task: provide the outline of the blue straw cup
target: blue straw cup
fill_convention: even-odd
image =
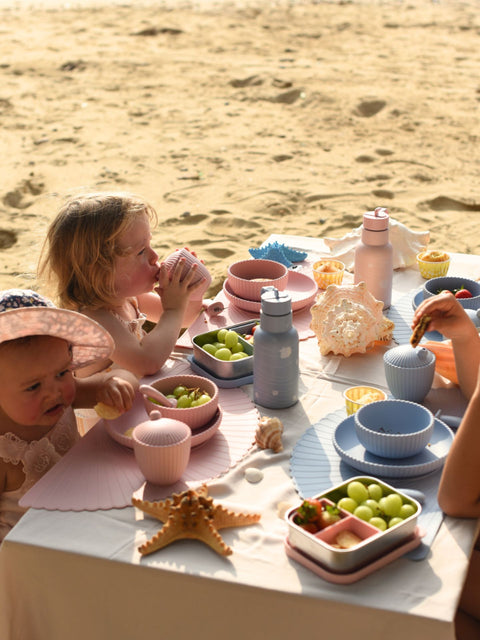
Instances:
[[[387,384],[393,396],[397,399],[406,400],[417,403],[422,402],[430,390],[432,385],[435,371],[435,355],[425,347],[419,346],[413,348],[408,344],[392,348],[384,354],[384,368]]]

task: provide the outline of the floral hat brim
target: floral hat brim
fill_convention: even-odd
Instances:
[[[110,357],[114,349],[114,342],[111,336],[101,325],[84,315],[77,312],[55,307],[52,302],[32,290],[11,289],[0,292],[0,343],[23,337],[37,335],[46,335],[66,340],[72,347],[72,368],[81,368]]]

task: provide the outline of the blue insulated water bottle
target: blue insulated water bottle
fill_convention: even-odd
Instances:
[[[261,297],[260,324],[254,335],[254,375],[253,386],[255,403],[267,408],[279,409],[291,406],[297,402],[298,398],[299,368],[299,342],[298,333],[292,323],[292,312],[291,297],[288,292],[279,291],[274,287],[263,287]]]

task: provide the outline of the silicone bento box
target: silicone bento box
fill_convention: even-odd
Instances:
[[[421,505],[415,500],[388,484],[373,477],[365,476],[356,476],[313,497],[324,505],[335,506],[341,497],[345,497],[348,484],[353,481],[359,481],[365,485],[376,484],[380,485],[384,496],[395,492],[401,497],[402,503],[411,505],[415,510],[413,514],[383,531],[342,508],[339,509],[340,519],[315,533],[311,533],[293,521],[301,504],[289,509],[285,515],[288,526],[288,543],[329,571],[336,573],[346,573],[353,572],[369,564],[415,537],[418,517],[421,511]],[[362,540],[359,543],[348,549],[335,546],[338,534],[347,530]]]
[[[193,357],[196,363],[210,373],[219,378],[228,379],[232,379],[244,377],[253,374],[253,345],[241,337],[239,338],[248,357],[239,360],[229,361],[219,360],[201,348],[203,345],[215,341],[215,337],[218,330],[213,330],[208,332],[196,335],[192,340],[193,346]],[[257,319],[225,327],[218,327],[233,330],[240,334],[248,335],[252,333],[252,329],[258,323]]]

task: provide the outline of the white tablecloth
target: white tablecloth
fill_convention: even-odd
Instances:
[[[301,401],[290,409],[275,411],[259,408],[261,415],[278,415],[285,425],[283,452],[276,454],[254,448],[235,468],[208,485],[214,500],[262,513],[260,524],[220,531],[233,553],[230,557],[220,557],[199,541],[181,541],[149,556],[141,557],[136,547],[159,529],[159,523],[133,508],[88,512],[65,512],[30,509],[0,547],[0,639],[5,640],[60,640],[162,638],[170,640],[193,638],[253,639],[304,637],[385,639],[426,638],[454,640],[453,619],[465,575],[477,522],[446,518],[425,560],[400,559],[355,584],[341,586],[328,583],[289,559],[284,550],[286,523],[277,515],[278,503],[296,504],[299,500],[290,473],[290,459],[293,448],[306,429],[326,415],[343,407],[342,392],[350,380],[373,381],[385,387],[381,348],[363,356],[335,361],[333,380],[328,378],[328,361],[320,358],[315,339],[301,341]],[[423,283],[415,268],[394,274],[394,301]],[[480,260],[467,256],[454,256],[451,272],[480,276]],[[321,241],[298,237],[272,236],[269,240],[277,240],[316,252]],[[454,394],[449,411],[462,409],[455,392],[433,390],[429,396],[434,404]],[[262,470],[265,478],[257,484],[247,482],[244,471],[251,466]]]

